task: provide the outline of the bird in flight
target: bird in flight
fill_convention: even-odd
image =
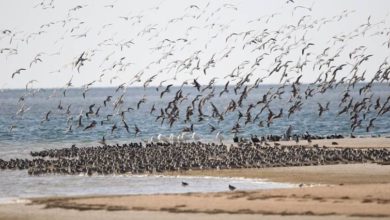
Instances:
[[[23,68],[21,68],[17,70],[13,73],[12,74],[11,78],[14,78],[16,74],[20,74],[22,70],[23,71],[27,70],[24,68]]]

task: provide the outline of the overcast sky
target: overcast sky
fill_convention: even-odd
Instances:
[[[0,88],[24,88],[29,81],[34,80],[29,86],[36,88],[63,87],[71,79],[74,86],[78,86],[95,81],[94,86],[116,86],[124,82],[128,86],[142,86],[147,79],[158,74],[149,85],[158,85],[162,80],[179,85],[187,79],[198,78],[201,83],[207,83],[212,77],[217,77],[217,84],[223,84],[229,79],[225,77],[236,67],[243,63],[242,74],[251,70],[252,63],[261,54],[250,45],[244,48],[246,42],[265,31],[274,34],[283,26],[292,25],[296,26],[302,17],[307,15],[302,22],[308,25],[307,30],[301,30],[289,33],[285,32],[278,36],[277,42],[289,44],[300,39],[304,36],[305,40],[284,60],[292,60],[292,66],[306,58],[310,66],[314,64],[317,56],[323,52],[325,48],[330,47],[328,53],[333,54],[342,48],[341,57],[337,59],[338,64],[349,63],[353,66],[353,61],[348,59],[349,53],[359,46],[366,46],[362,54],[373,55],[365,65],[366,77],[371,78],[390,51],[385,42],[390,40],[390,20],[389,16],[390,0],[369,0],[294,0],[294,3],[286,3],[286,0],[198,1],[167,0],[149,1],[59,0],[49,1],[23,0],[1,1],[0,3],[0,50]],[[274,62],[273,57],[263,61],[253,70],[252,79],[267,75]],[[346,36],[353,36],[353,31],[361,25],[369,22],[372,27],[363,35],[342,41],[334,40]],[[310,68],[304,68],[302,81],[311,82],[321,73]],[[80,69],[74,68],[74,63],[83,52],[88,59]],[[266,83],[280,83],[280,75],[275,74],[265,80]],[[207,74],[203,74],[203,68],[214,55],[215,65],[207,70]],[[314,44],[305,56],[301,55],[302,46],[310,42]],[[233,35],[227,39],[232,33],[241,33],[252,30],[247,37]],[[191,63],[178,64],[190,57],[194,58],[194,53],[198,57]],[[11,78],[12,74],[21,67],[27,69]],[[202,69],[189,72],[199,62]],[[327,20],[333,20],[319,27],[318,23]],[[291,78],[299,76],[291,70]],[[140,82],[136,81],[134,76],[140,76]],[[31,63],[35,58],[39,58],[36,63]],[[184,68],[185,64],[191,65],[188,69]],[[231,51],[227,57],[222,56]],[[310,29],[311,24],[316,27]]]

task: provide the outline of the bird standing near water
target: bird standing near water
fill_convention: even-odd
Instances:
[[[291,136],[292,136],[292,132],[293,126],[291,125],[290,124],[285,134],[286,138],[286,140],[290,140]]]
[[[220,131],[216,134],[215,138],[217,142],[218,140],[219,143],[223,143],[224,138]]]

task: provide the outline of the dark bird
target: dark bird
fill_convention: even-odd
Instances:
[[[105,146],[108,145],[106,143],[105,136],[101,137],[103,138],[97,143],[99,143]]]
[[[17,70],[12,74],[12,77],[13,79],[16,74],[20,74],[22,70],[23,71],[27,70],[24,68],[23,68],[21,68]]]
[[[51,113],[50,109],[45,115],[44,119],[40,122],[42,123],[46,121],[50,121],[49,116]]]
[[[113,96],[107,96],[107,97],[103,102],[104,106],[106,107],[107,102],[110,102],[112,97]]]
[[[74,65],[74,67],[77,67],[78,73],[80,68],[80,67],[84,65],[84,61],[89,60],[86,58],[84,58],[85,52],[83,52],[76,61]]]
[[[181,184],[183,186],[187,186],[190,185],[186,182],[182,181]]]
[[[161,99],[165,93],[169,93],[170,92],[170,88],[174,85],[172,84],[171,84],[167,86],[164,91],[161,92],[160,97]]]
[[[134,131],[135,129],[135,136],[137,136],[141,131],[135,123]]]
[[[144,103],[145,103],[146,99],[147,98],[142,98],[137,104],[137,111],[139,109],[141,104]]]
[[[201,85],[196,81],[198,80],[194,79],[192,84],[194,85],[194,88],[195,86],[197,90],[200,91]]]
[[[94,120],[93,120],[90,125],[89,125],[83,129],[84,131],[90,129],[94,128],[96,126],[97,122]]]
[[[319,107],[319,111],[318,109],[319,113],[319,117],[321,117],[323,113],[324,112],[329,110],[329,102],[327,102],[325,107],[324,107],[319,103],[317,103]]]
[[[259,138],[255,135],[254,137],[251,133],[251,141],[254,143],[259,143],[260,142]]]
[[[221,95],[226,92],[227,93],[229,93],[228,86],[230,82],[229,80],[225,85],[223,90],[220,92],[219,96],[223,96]]]
[[[114,130],[118,129],[117,128],[116,122],[112,127],[111,130],[111,134],[113,134]]]
[[[30,63],[30,69],[34,63],[35,64],[39,62],[43,62],[42,61],[39,57],[40,56],[35,57]]]
[[[229,187],[229,190],[233,191],[237,188],[236,187],[229,184],[228,189]]]
[[[369,124],[366,128],[366,132],[369,132],[372,127],[374,127],[374,126],[373,122],[377,119],[376,118],[372,118],[369,122]]]
[[[210,124],[208,124],[210,128],[210,133],[213,133],[216,129],[216,127]]]
[[[129,127],[125,121],[123,119],[122,122],[128,134],[129,132],[130,134]]]
[[[308,43],[302,50],[302,55],[304,55],[305,51],[306,50],[311,46],[315,44],[312,43]]]

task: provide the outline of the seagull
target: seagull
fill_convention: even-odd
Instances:
[[[50,121],[49,116],[51,113],[50,109],[45,115],[45,118],[40,122],[42,123],[46,121]]]
[[[158,142],[168,142],[168,139],[166,137],[161,134],[160,133],[157,137]]]
[[[134,131],[135,129],[135,136],[137,136],[141,131],[135,123]]]
[[[98,143],[102,144],[102,145],[106,146],[106,142],[105,137],[104,135],[102,138]]]
[[[372,127],[374,127],[374,123],[373,125],[374,120],[376,120],[376,118],[372,118],[369,122],[369,124],[366,128],[366,132],[369,132]]]
[[[197,132],[193,132],[192,136],[192,140],[195,142],[197,142],[201,139],[200,138],[196,133]]]
[[[222,143],[222,142],[224,138],[222,134],[220,133],[222,132],[218,132],[215,137],[215,139],[221,143]]]
[[[91,124],[84,128],[84,132],[86,130],[91,129],[95,127],[97,123],[94,119],[91,123]]]
[[[112,127],[111,130],[111,134],[113,134],[114,130],[118,129],[117,128],[116,122]]]

